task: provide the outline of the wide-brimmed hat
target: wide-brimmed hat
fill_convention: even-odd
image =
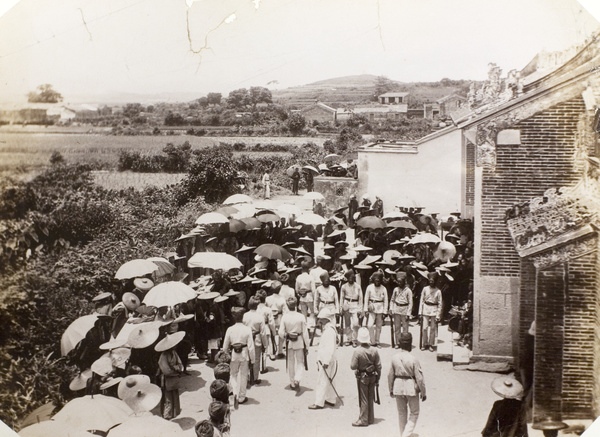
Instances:
[[[91,366],[91,370],[98,375],[102,376],[106,376],[114,370],[111,358],[105,355],[93,362]]]
[[[159,330],[157,325],[153,323],[145,323],[137,326],[130,332],[128,337],[127,344],[136,349],[142,349],[150,346],[158,339],[159,335]]]
[[[317,316],[318,319],[324,319],[331,320],[332,317],[336,315],[335,314],[333,310],[328,307],[323,307],[319,312]]]
[[[101,350],[109,350],[119,348],[123,346],[127,343],[127,339],[125,338],[116,338],[100,345],[99,348]]]
[[[158,405],[162,397],[162,392],[159,386],[149,383],[140,385],[133,390],[128,392],[123,401],[136,413],[149,412]]]
[[[236,283],[252,283],[254,279],[254,278],[251,277],[247,275],[245,277],[237,281]]]
[[[181,314],[174,319],[172,323],[175,324],[182,323],[190,320],[194,318],[194,314]]]
[[[361,343],[366,344],[370,343],[370,336],[368,328],[364,327],[360,327],[358,331],[357,338],[357,342]]]
[[[131,349],[124,347],[113,349],[102,356],[109,358],[112,362],[113,367],[122,367],[127,361],[131,355]]]
[[[420,275],[426,279],[429,279],[428,274],[429,272],[427,270],[423,270],[417,269],[416,270]]]
[[[365,270],[369,270],[373,268],[372,266],[367,264],[363,264],[359,263],[359,264],[352,266],[356,269]]]
[[[311,256],[311,254],[303,248],[301,247],[297,248],[293,248],[290,250],[306,255]]]
[[[135,278],[133,282],[133,285],[138,289],[142,291],[148,291],[152,288],[154,287],[154,283],[151,279],[147,278]]]
[[[302,236],[304,237],[300,237],[299,240],[306,241],[314,242],[315,240],[307,236]]]
[[[204,292],[206,293],[202,293],[197,296],[197,299],[204,300],[209,300],[214,299],[220,296],[221,295],[217,292]]]
[[[363,264],[371,264],[381,259],[381,255],[368,255],[360,262]]]
[[[135,294],[130,292],[125,292],[122,297],[122,301],[124,305],[127,309],[131,311],[135,311],[141,304],[140,300]]]
[[[142,374],[137,374],[133,375],[129,375],[123,378],[118,387],[117,394],[120,399],[123,399],[128,396],[132,393],[135,393],[135,390],[139,387],[150,383],[150,377],[146,375]]]
[[[216,298],[215,298],[214,302],[217,303],[219,303],[224,302],[228,300],[228,297],[223,295],[224,296],[220,296]]]
[[[287,248],[292,246],[296,246],[296,243],[294,242],[286,242],[282,244],[282,247]]]
[[[492,381],[491,386],[492,390],[497,394],[502,397],[508,399],[518,399],[522,397],[524,391],[523,387],[519,381],[512,377],[506,376],[500,376]]]
[[[241,248],[235,251],[235,253],[239,253],[251,250],[257,248],[254,246],[247,246],[244,244]]]
[[[344,230],[336,229],[331,232],[331,233],[327,235],[328,238],[337,236],[346,234]],[[343,222],[342,223],[343,225]]]
[[[82,390],[86,388],[87,382],[92,376],[92,369],[87,369],[82,372],[78,375],[70,382],[69,387],[70,391],[77,391]]]
[[[225,292],[224,296],[231,297],[235,297],[241,293],[241,292],[231,289],[226,293]]]
[[[94,297],[91,302],[95,302],[102,301],[102,300],[110,298],[112,295],[112,293],[108,292],[102,292]]]
[[[179,331],[172,334],[166,334],[165,338],[164,338],[156,345],[154,349],[158,352],[162,352],[172,348],[182,341],[185,336],[185,331]]]
[[[105,390],[115,385],[120,383],[123,379],[122,377],[114,377],[116,378],[109,377],[104,383],[99,386],[100,391],[101,390]]]
[[[325,244],[322,249],[324,250],[328,250],[335,249],[335,246],[333,246],[329,244]]]
[[[352,249],[357,252],[364,251],[368,251],[373,249],[370,247],[368,247],[362,244],[359,245]]]

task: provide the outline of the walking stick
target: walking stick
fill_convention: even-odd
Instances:
[[[321,367],[335,394],[339,401],[340,401],[341,405],[345,405],[344,404],[337,391],[334,385],[333,386],[333,381],[331,377],[328,374],[321,361],[319,359],[317,362]],[[337,365],[337,360],[336,362],[336,367]]]

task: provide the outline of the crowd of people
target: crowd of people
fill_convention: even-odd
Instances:
[[[373,424],[373,403],[377,401],[381,364],[378,353],[384,322],[388,318],[391,326],[391,346],[397,349],[388,378],[390,395],[397,398],[401,432],[411,433],[417,420],[419,398],[426,400],[423,376],[417,360],[409,352],[413,343],[408,323],[420,322],[419,348],[435,352],[438,324],[459,319],[456,328],[468,344],[472,290],[472,223],[456,214],[439,221],[435,214],[422,214],[422,208],[402,208],[384,215],[382,199],[370,200],[353,196],[346,207],[338,209],[325,225],[309,225],[295,222],[296,217],[273,210],[257,211],[255,227],[235,230],[221,224],[199,226],[177,240],[177,250],[164,257],[168,268],[123,278],[119,294],[101,293],[94,298],[96,320],[83,338],[65,354],[80,371],[70,386],[79,395],[100,393],[130,401],[125,393],[138,393],[151,390],[147,384],[161,387],[160,414],[167,420],[179,415],[179,381],[187,372],[189,357],[194,355],[214,366],[215,380],[210,388],[213,401],[208,409],[210,417],[196,425],[197,436],[228,435],[231,410],[246,402],[248,386],[259,385],[267,369],[266,360],[285,359],[291,388],[296,390],[301,386],[309,349],[318,333],[318,378],[312,410],[338,402],[334,379],[337,369],[336,348],[355,347],[351,368],[356,371],[361,411],[355,427]],[[240,262],[235,268],[206,268],[193,263],[194,255],[205,252],[228,254]],[[164,288],[163,302],[155,297]]]
[[[288,169],[288,175],[292,181],[292,193],[298,196],[300,181],[304,179],[307,191],[311,193],[314,189],[314,177],[318,176],[333,177],[344,177],[358,179],[358,168],[356,163],[351,159],[341,163],[337,162],[340,157],[334,154],[326,156],[327,163],[322,163],[317,166],[306,165],[302,167],[298,166],[293,166]]]

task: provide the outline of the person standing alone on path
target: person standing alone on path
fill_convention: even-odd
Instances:
[[[300,176],[300,174],[298,168],[295,168],[291,177],[292,179],[292,191],[294,195],[298,195]]]
[[[357,340],[360,345],[354,352],[351,361],[350,369],[354,370],[357,379],[359,403],[360,412],[358,420],[351,425],[355,426],[367,426],[374,423],[374,412],[375,388],[379,381],[381,373],[381,361],[377,349],[370,348],[370,337],[368,329],[363,327],[359,329]]]
[[[401,350],[396,353],[392,358],[391,367],[388,376],[388,381],[390,396],[396,398],[398,412],[400,437],[408,437],[413,433],[419,416],[419,395],[422,401],[426,401],[426,389],[423,374],[418,360],[410,352],[412,348],[412,335],[409,333],[402,333],[399,340]]]
[[[264,199],[270,199],[270,176],[268,171],[266,171],[263,176],[262,178],[262,182],[264,195]]]

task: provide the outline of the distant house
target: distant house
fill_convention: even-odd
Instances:
[[[349,109],[350,108],[339,108],[336,112],[336,120],[342,121],[350,118],[354,115],[360,115],[365,117],[370,122],[383,122],[387,120],[397,120],[404,116],[406,116],[408,111],[408,104],[395,104],[393,105],[361,106]]]
[[[58,107],[52,107],[47,110],[47,114],[48,118],[56,122],[56,121],[61,122],[65,122],[74,119],[76,116],[76,112],[64,106]]]
[[[306,120],[311,122],[314,121],[323,122],[336,121],[336,109],[329,106],[325,104],[320,102],[316,102],[315,104],[306,108],[302,109],[301,113],[305,118]]]
[[[97,106],[92,105],[88,104],[77,105],[68,107],[68,109],[75,112],[76,116],[75,118],[80,119],[93,119],[101,117],[101,113]]]
[[[451,94],[442,98],[436,101],[439,106],[439,116],[442,118],[448,117],[454,112],[466,106],[467,102],[466,98],[455,94]]]
[[[424,103],[423,106],[423,117],[427,119],[432,120],[439,118],[440,111],[440,107],[438,103],[433,103],[429,102],[431,103]]]
[[[380,104],[407,104],[407,97],[409,93],[405,92],[389,92],[378,96],[378,100]]]

